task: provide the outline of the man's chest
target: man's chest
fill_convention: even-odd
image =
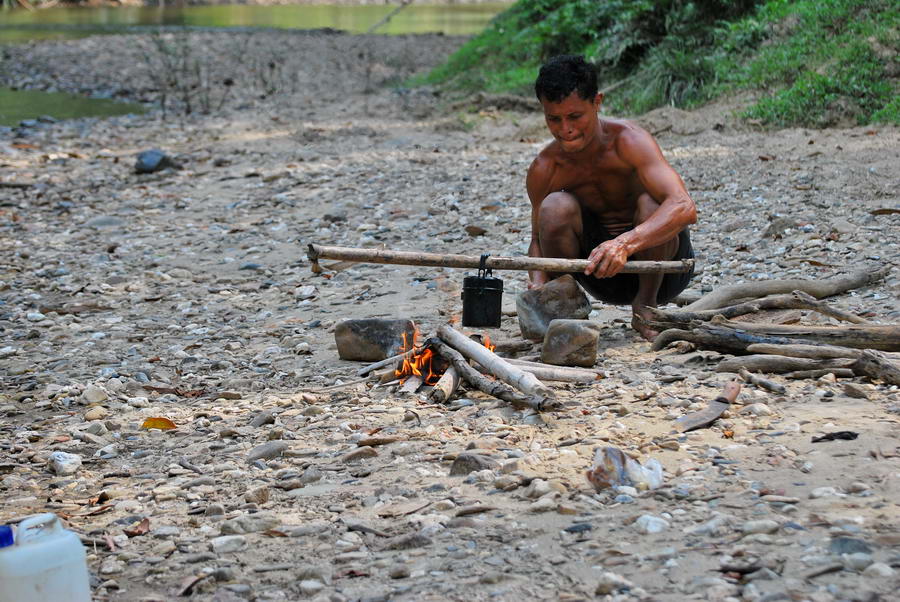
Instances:
[[[628,204],[641,193],[642,188],[634,168],[620,163],[610,162],[595,162],[590,164],[564,166],[555,173],[551,183],[551,192],[563,190],[572,194],[582,202],[591,205],[617,205],[621,203]]]

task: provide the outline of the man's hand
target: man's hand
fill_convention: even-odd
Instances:
[[[592,250],[588,258],[589,263],[584,272],[587,275],[592,275],[598,278],[606,278],[614,276],[621,271],[628,259],[628,252],[625,243],[617,239],[605,241]]]

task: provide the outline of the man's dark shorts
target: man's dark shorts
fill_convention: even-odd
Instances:
[[[574,275],[584,289],[592,296],[609,304],[622,305],[630,305],[638,293],[639,279],[637,274],[618,274],[610,278],[599,279],[592,276],[586,276],[581,272]],[[607,240],[614,238],[598,220],[593,212],[582,210],[583,239],[581,249],[581,258],[587,258],[595,247]],[[669,302],[687,287],[694,274],[693,268],[687,273],[670,273],[664,275],[657,297],[657,303],[662,304]],[[678,234],[679,247],[673,259],[677,260],[693,258],[694,254],[687,227]]]

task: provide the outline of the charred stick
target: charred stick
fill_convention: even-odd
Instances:
[[[364,376],[371,372],[389,364],[398,362],[413,356],[419,349],[411,349],[411,350],[383,359],[363,367],[357,371],[357,376]]]
[[[336,259],[370,263],[476,269],[480,267],[482,257],[473,255],[461,255],[380,249],[357,248],[309,244],[307,254],[312,264],[311,269],[315,274],[322,271],[318,263],[319,259]],[[578,259],[489,256],[484,264],[486,268],[501,270],[539,271],[565,273],[582,273],[588,265],[588,259]],[[694,265],[693,258],[675,261],[627,261],[620,273],[683,273],[691,271]]]
[[[429,400],[438,403],[445,403],[451,399],[457,390],[460,383],[460,376],[455,366],[450,365],[434,386],[429,395]]]

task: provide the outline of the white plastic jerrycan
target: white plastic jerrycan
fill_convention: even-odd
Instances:
[[[85,550],[77,534],[63,528],[56,514],[48,513],[27,518],[19,524],[14,543],[0,548],[0,602],[91,602],[91,598]]]

